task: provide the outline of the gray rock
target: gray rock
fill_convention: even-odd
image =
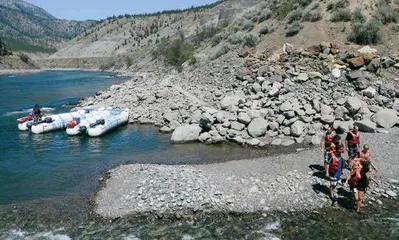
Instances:
[[[171,133],[172,131],[172,129],[167,126],[164,126],[160,128],[159,131],[163,133]]]
[[[319,100],[315,99],[314,98],[312,102],[313,108],[317,113],[320,113],[321,112],[321,108]]]
[[[269,97],[275,97],[279,95],[279,92],[282,86],[283,85],[279,82],[273,82],[272,88],[270,89],[268,93]]]
[[[393,64],[397,63],[392,59],[389,57],[382,62],[382,66],[385,68],[389,68],[393,66],[395,65]]]
[[[214,91],[214,96],[216,97],[220,97],[224,94],[223,93],[221,90],[217,89]]]
[[[398,112],[399,112],[399,99],[396,99],[393,104],[392,108]]]
[[[207,132],[203,133],[198,137],[198,139],[200,142],[204,142],[211,138],[212,137],[211,134],[210,134]]]
[[[334,68],[331,72],[331,74],[334,76],[332,77],[339,78],[341,77],[341,70],[338,68]]]
[[[321,105],[321,114],[324,115],[330,115],[333,111],[333,110],[330,106],[322,104]]]
[[[236,121],[237,119],[237,118],[236,114],[230,112],[224,111],[219,111],[216,115],[216,120],[221,123],[225,122],[225,120]]]
[[[359,111],[362,106],[362,101],[357,97],[349,97],[346,102],[345,105],[349,112],[354,115],[355,114]]]
[[[223,110],[227,109],[232,106],[237,106],[239,102],[239,101],[243,96],[244,95],[236,94],[238,95],[233,95],[227,96],[222,99],[220,103]]]
[[[386,193],[389,197],[396,198],[397,196],[397,195],[394,191],[388,190],[390,191],[386,191]]]
[[[279,123],[275,122],[271,122],[270,124],[269,122],[269,129],[273,131],[277,131],[279,127]]]
[[[281,145],[282,141],[281,139],[274,139],[271,143],[271,145],[276,146],[277,146]]]
[[[363,90],[369,87],[371,83],[365,78],[363,77],[361,77],[359,78],[354,81],[354,85],[356,90],[359,91]]]
[[[288,139],[284,141],[280,144],[283,146],[289,146],[295,144],[295,140],[291,139]]]
[[[232,122],[230,126],[231,128],[231,129],[239,131],[242,131],[245,127],[245,125],[236,121]]]
[[[346,114],[350,112],[346,109],[346,108],[342,106],[339,106],[335,109],[334,114],[336,119],[343,119],[345,115]]]
[[[237,118],[238,123],[239,122],[247,125],[248,124],[251,122],[251,119],[247,113],[242,112],[242,113],[239,114]]]
[[[291,132],[292,136],[297,137],[301,136],[303,134],[304,130],[305,123],[304,123],[301,121],[297,121],[291,125]]]
[[[395,110],[391,109],[384,109],[377,112],[377,113],[372,116],[372,121],[373,121],[378,124],[377,125],[382,127],[386,129],[388,129],[392,127],[397,124],[399,120],[397,114]]]
[[[363,132],[369,132],[374,133],[376,131],[377,125],[375,123],[368,119],[363,119],[365,120],[358,121],[354,123],[354,126],[358,126],[360,131]]]
[[[177,128],[176,128],[172,135],[171,140],[172,143],[183,143],[195,141],[197,140],[201,131],[201,128],[198,126],[200,125],[184,125]]]
[[[303,83],[301,82],[305,82],[309,79],[309,75],[306,73],[301,73],[297,76],[296,80],[297,78],[297,81]]]
[[[321,121],[324,123],[331,124],[334,122],[335,118],[335,116],[331,115],[324,115],[321,117]]]
[[[253,92],[258,93],[262,91],[262,88],[260,84],[256,82],[256,83],[253,84],[252,88]]]
[[[379,88],[379,93],[384,96],[389,98],[394,97],[395,97],[396,94],[395,89],[395,85],[392,83],[389,83],[385,84],[381,84]]]
[[[289,101],[285,101],[280,107],[280,111],[283,112],[291,111],[293,110],[293,106],[292,105]]]
[[[268,126],[268,122],[265,119],[261,118],[256,118],[252,120],[248,126],[248,132],[250,136],[254,137],[258,137],[263,136],[266,132]]]
[[[247,140],[246,143],[251,146],[258,146],[260,144],[260,140],[256,138],[254,138]]]
[[[310,72],[308,73],[310,78],[313,79],[322,79],[323,77],[323,75],[321,73],[317,72]]]
[[[363,91],[363,95],[368,97],[370,98],[374,98],[377,92],[376,91],[373,87],[369,87],[364,90]]]

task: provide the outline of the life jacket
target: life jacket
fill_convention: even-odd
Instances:
[[[359,179],[357,172],[358,170],[358,166],[356,169],[355,167],[352,171],[354,172],[352,174],[351,172],[351,177],[349,181],[349,185],[352,187],[354,187],[358,185],[360,181],[360,177]]]
[[[351,138],[348,142],[348,145],[357,145],[359,142],[360,135],[359,132],[356,134],[351,131],[348,131],[348,134],[351,134]]]
[[[33,113],[37,115],[39,115],[41,113],[40,109],[35,107],[34,109],[33,107]]]
[[[329,172],[334,173],[338,171],[339,165],[339,161],[337,157],[336,157],[334,153],[331,152],[331,157],[332,157],[331,161],[329,165]]]
[[[71,121],[70,121],[66,124],[68,128],[73,128],[80,123],[80,120],[79,119],[75,119]]]

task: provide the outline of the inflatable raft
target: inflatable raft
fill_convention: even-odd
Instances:
[[[98,121],[104,120],[104,119],[108,118],[111,114],[111,109],[100,108],[100,109],[92,111],[89,113],[84,114],[81,118],[77,118],[67,123],[67,127],[66,132],[69,135],[73,136],[78,135],[84,133],[86,133],[88,128],[90,127],[90,125],[94,124]]]
[[[83,109],[85,110],[74,111],[76,112],[64,113],[47,117],[44,117],[41,122],[35,123],[31,122],[27,122],[27,126],[29,129],[29,124],[31,124],[30,128],[32,133],[39,134],[66,128],[66,124],[74,119],[79,118],[85,114],[91,111],[91,109]]]
[[[119,109],[114,109],[110,110],[110,115],[106,118],[98,120],[87,128],[87,133],[89,136],[94,137],[100,136],[115,128],[116,128],[124,124],[128,123],[129,115],[129,110],[127,109],[123,110],[123,111]]]

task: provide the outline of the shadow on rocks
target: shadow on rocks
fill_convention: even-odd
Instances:
[[[326,178],[324,170],[324,167],[318,164],[313,164],[308,167],[312,170],[316,170],[319,172],[314,172],[312,176],[313,176],[323,179],[329,180],[330,179]]]

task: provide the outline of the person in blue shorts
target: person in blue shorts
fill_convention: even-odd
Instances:
[[[344,162],[341,155],[344,151],[344,150],[343,146],[338,146],[335,151],[330,153],[330,157],[327,165],[326,172],[326,177],[329,178],[330,182],[330,186],[329,190],[330,198],[332,201],[332,205],[336,202],[336,198],[334,197],[334,193],[335,189],[340,182],[342,173],[343,173]]]

